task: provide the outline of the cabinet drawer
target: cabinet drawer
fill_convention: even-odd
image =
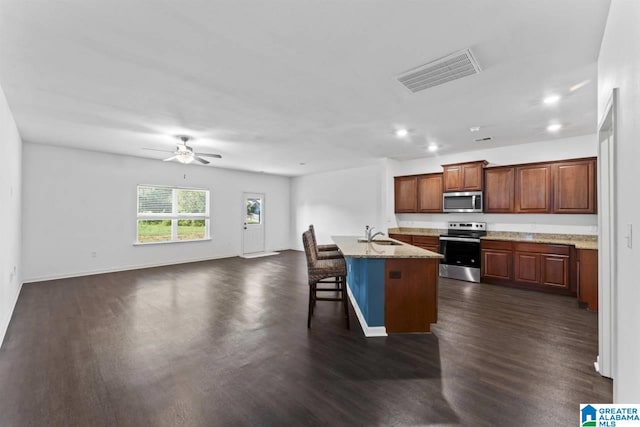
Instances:
[[[400,234],[395,234],[391,233],[390,232],[389,237],[405,243],[412,244],[412,235]]]
[[[435,246],[439,245],[439,237],[437,236],[425,236],[413,235],[413,244],[418,245],[422,244],[424,245],[428,245]]]
[[[434,252],[439,253],[439,236],[425,236],[413,235],[413,240],[412,244],[415,246]]]
[[[513,249],[513,242],[509,241],[484,240],[481,240],[481,249],[492,249],[510,251]]]
[[[513,246],[514,250],[519,252],[540,253],[546,254],[569,255],[570,253],[570,247],[566,245],[561,245],[538,243],[529,243],[515,242]]]

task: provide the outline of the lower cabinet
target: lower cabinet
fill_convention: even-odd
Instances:
[[[598,250],[578,249],[577,254],[578,290],[578,300],[586,305],[589,310],[598,311]]]
[[[411,258],[407,259],[390,258],[385,260],[384,283],[384,323],[387,333],[429,332],[431,324],[437,323],[437,310],[438,294],[437,289],[439,265],[438,259]]]
[[[481,244],[481,275],[484,280],[493,280],[513,281],[513,253],[512,242],[500,241],[483,241]]]
[[[540,283],[540,259],[539,255],[525,252],[514,252],[514,259],[515,263],[514,268],[516,281],[524,283],[531,283],[536,284]]]
[[[576,287],[573,271],[575,249],[571,246],[539,243],[500,241],[485,241],[481,242],[482,256],[481,280],[486,283],[503,284],[564,294],[575,295]]]
[[[570,285],[570,261],[569,256],[543,254],[541,257],[541,281],[543,285],[561,287],[559,288],[569,289]]]

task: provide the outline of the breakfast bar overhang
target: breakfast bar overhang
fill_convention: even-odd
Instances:
[[[439,264],[442,255],[392,239],[375,239],[371,241],[353,236],[331,236],[344,256],[347,264],[347,274],[348,294],[364,333],[366,337],[385,336],[389,333],[409,333],[430,332],[431,323],[437,323],[437,287]]]

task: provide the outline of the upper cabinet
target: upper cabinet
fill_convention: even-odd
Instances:
[[[442,191],[443,175],[440,173],[430,174],[394,177],[394,185],[395,213],[442,213]]]
[[[425,213],[441,213],[443,208],[443,173],[438,173],[436,174],[431,174],[418,176],[418,212]]]
[[[581,160],[569,161],[554,163],[553,168],[554,194],[554,213],[582,213],[591,214],[596,213],[596,187],[595,183],[596,167],[596,159],[583,159]]]
[[[444,182],[443,187],[444,192],[473,191],[483,191],[483,169],[487,163],[486,161],[477,161],[477,162],[443,165],[444,170],[443,177]]]
[[[413,213],[417,212],[418,204],[418,181],[417,176],[403,176],[394,178],[395,212],[398,213]]]
[[[515,168],[515,212],[524,213],[552,213],[552,168],[551,164],[536,164],[519,166]]]
[[[584,158],[552,162],[514,165],[485,168],[487,161],[444,165],[444,173],[437,173],[395,177],[395,213],[441,213],[443,192],[483,191],[484,197],[483,204],[485,213],[526,213],[595,214],[597,205],[596,195],[596,158]]]
[[[485,212],[490,213],[511,213],[515,211],[515,198],[514,194],[515,188],[515,167],[496,167],[485,169],[485,179],[484,204]]]

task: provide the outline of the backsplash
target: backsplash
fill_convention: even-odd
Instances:
[[[580,235],[597,235],[598,231],[597,224],[597,215],[555,215],[547,214],[543,215],[527,214],[436,214],[429,215],[425,214],[396,214],[396,223],[398,227],[427,228],[446,229],[448,221],[460,221],[487,222],[487,231],[504,231],[534,233],[573,234]],[[396,225],[387,225],[391,228]]]

